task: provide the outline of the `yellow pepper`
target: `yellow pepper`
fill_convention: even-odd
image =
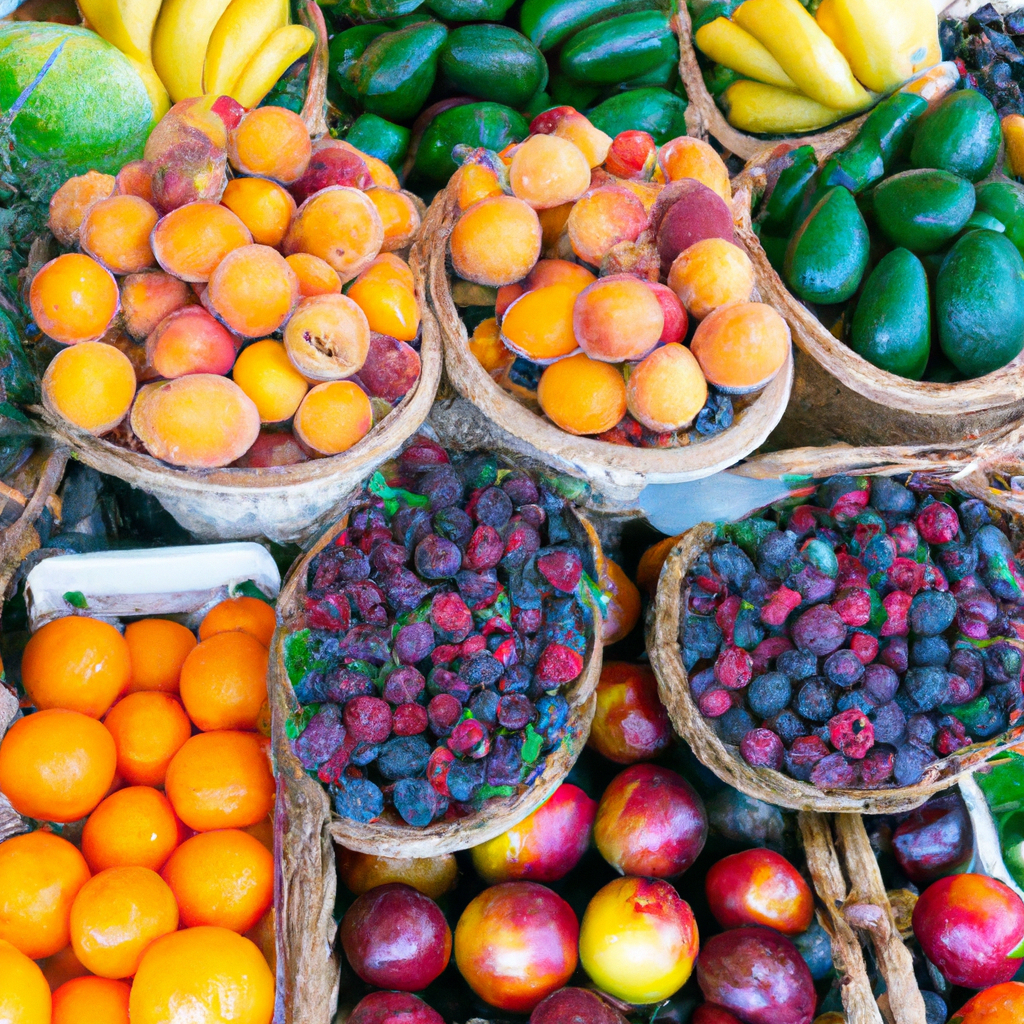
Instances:
[[[751,79],[785,88],[796,89],[795,85],[765,46],[738,25],[724,17],[720,17],[699,28],[694,37],[697,47],[712,60]]]

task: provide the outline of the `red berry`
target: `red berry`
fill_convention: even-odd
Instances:
[[[874,743],[874,726],[863,712],[854,707],[842,712],[830,719],[828,724],[831,743],[835,748],[848,757],[856,759],[862,759]]]
[[[535,674],[538,681],[546,687],[565,684],[573,681],[581,674],[584,664],[582,656],[572,649],[556,643],[551,643],[544,648],[537,663]]]
[[[960,524],[956,511],[946,503],[936,501],[926,506],[917,516],[916,523],[921,538],[931,544],[940,544],[949,543],[957,537],[960,529]]]
[[[582,563],[580,557],[575,551],[558,549],[540,557],[537,561],[537,569],[552,586],[565,593],[572,593],[578,585],[582,574]]]
[[[344,707],[343,718],[346,730],[350,739],[360,743],[375,744],[383,743],[390,736],[392,725],[392,713],[389,704],[381,698],[368,696],[358,696],[348,701]]]
[[[717,718],[724,714],[733,707],[733,703],[730,691],[723,689],[716,688],[705,691],[700,697],[698,703],[703,716],[710,718]]]
[[[858,627],[866,625],[870,619],[871,613],[871,598],[868,591],[859,587],[847,587],[840,591],[832,603],[832,607],[848,627]]]
[[[396,736],[406,736],[417,735],[425,731],[428,725],[428,714],[425,707],[417,703],[406,703],[398,706],[393,713],[393,730]]]
[[[802,598],[801,593],[781,585],[775,592],[771,594],[767,601],[760,609],[760,618],[766,625],[778,627],[783,625],[791,612],[800,605]]]
[[[747,732],[742,739],[740,745],[740,751],[745,760],[754,767],[762,767],[778,770],[782,769],[784,754],[784,747],[780,737],[769,729],[761,728],[756,728]]]
[[[885,596],[882,601],[884,607],[888,615],[888,619],[880,630],[880,636],[905,636],[909,633],[908,616],[913,597],[910,593],[900,590],[896,590]]]
[[[865,633],[854,633],[850,641],[850,648],[863,665],[867,665],[874,661],[879,649],[879,642],[873,635]]]
[[[735,647],[726,647],[720,653],[715,661],[714,670],[716,680],[724,687],[728,689],[741,689],[749,684],[752,677],[753,667],[753,662],[749,653],[741,648]]]
[[[490,749],[490,735],[485,725],[476,719],[468,718],[457,724],[448,741],[449,749],[458,756],[479,760],[486,756]]]

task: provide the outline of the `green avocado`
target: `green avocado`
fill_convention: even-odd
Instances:
[[[366,113],[356,119],[346,136],[346,140],[361,151],[384,161],[397,173],[400,169],[407,153],[411,134],[408,129],[385,120],[374,114]]]
[[[461,26],[451,31],[439,54],[439,66],[446,79],[461,92],[470,94],[482,100],[502,103],[515,108],[523,107],[534,94],[546,86],[548,70],[544,56],[524,35],[504,25],[484,22]]]
[[[613,138],[623,131],[634,129],[649,132],[659,146],[678,136],[686,134],[685,112],[687,107],[687,101],[674,93],[658,88],[642,88],[615,95],[591,109],[587,115],[595,126]]]
[[[1005,235],[986,230],[975,230],[967,233],[955,243],[941,266],[936,283],[936,318],[940,345],[949,360],[968,378],[980,377],[1004,366],[1018,355],[1024,345],[1024,259]]]
[[[560,54],[560,65],[563,72],[581,81],[603,85],[610,85],[646,74],[669,61],[679,59],[678,41],[672,29],[668,12],[656,10],[625,14],[583,29],[571,38]]]
[[[922,262],[906,248],[897,248],[886,255],[877,265],[867,279],[857,304],[852,323],[850,347],[869,362],[883,370],[911,380],[921,380],[929,358],[931,329],[928,281]]]
[[[415,172],[437,184],[445,183],[458,168],[451,151],[459,144],[490,149],[499,152],[511,143],[522,141],[529,134],[529,124],[523,116],[511,108],[491,102],[482,102],[462,105],[450,108],[437,115],[425,130],[416,153]]]
[[[874,190],[873,201],[874,216],[880,230],[893,245],[905,247],[915,253],[927,253],[937,251],[962,230],[975,210],[975,190],[971,183],[964,178],[950,172],[938,170],[910,170],[895,175],[880,183]]]
[[[447,21],[465,22],[478,21],[501,21],[516,0],[427,0],[426,7],[438,17]]]
[[[931,112],[918,122],[911,152],[911,163],[914,168],[946,170],[960,175],[975,183],[990,174],[996,160],[1002,138],[999,118],[991,102],[978,91],[965,89],[950,94]]]
[[[870,240],[867,226],[851,193],[845,187],[835,187],[826,191],[791,238],[785,256],[785,279],[797,296],[806,301],[821,304],[842,303],[852,297],[859,286],[868,263]]]
[[[525,0],[520,15],[520,29],[541,50],[545,52],[554,48],[582,29],[597,22],[623,14],[641,10],[654,10],[662,7],[662,0]]]
[[[1005,180],[997,180],[976,186],[976,211],[993,216],[1004,225],[1006,236],[1024,256],[1024,186],[1016,182]]]

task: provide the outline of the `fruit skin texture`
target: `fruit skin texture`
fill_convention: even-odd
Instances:
[[[454,886],[458,876],[458,866],[453,854],[445,854],[430,858],[387,858],[361,853],[336,846],[336,861],[340,880],[353,894],[360,895],[383,884],[400,882],[411,886],[432,899],[437,900]]]
[[[52,1024],[129,1024],[128,1014],[130,986],[124,981],[88,976],[69,980],[53,992],[53,1011]]]
[[[261,709],[267,698],[266,678],[269,652],[255,637],[240,631],[229,631],[200,642],[187,657],[182,667],[180,682],[181,699],[192,720],[201,731],[224,729],[255,730]]]
[[[0,940],[0,976],[3,980],[3,985],[0,989],[0,1020],[14,1024],[51,1024],[51,1013],[52,999],[49,986],[39,966],[6,941]]]
[[[543,411],[561,429],[576,435],[598,433],[610,429],[620,421],[627,411],[626,386],[619,368],[610,364],[593,360],[583,352],[557,362],[546,368],[541,377],[537,392],[537,399]]]
[[[240,630],[253,636],[265,646],[269,648],[276,626],[276,615],[273,607],[261,599],[245,596],[222,600],[208,612],[200,624],[198,632],[200,641],[204,641],[215,634],[231,630]]]
[[[676,992],[689,978],[699,950],[697,926],[689,906],[669,883],[655,879],[627,877],[609,883],[597,892],[590,902],[584,915],[580,935],[580,959],[588,975],[604,991],[628,1002],[643,1004],[661,1001]]]
[[[1024,1019],[1024,983],[1012,981],[993,986],[975,996],[956,1013],[952,1017],[953,1024],[1005,1024]]]
[[[180,825],[167,798],[156,789],[148,786],[133,786],[117,790],[100,803],[88,820],[82,834],[82,851],[92,870],[96,872],[115,867],[138,866],[158,872],[181,839]]]
[[[697,980],[706,1000],[735,1014],[746,1024],[812,1024],[817,997],[809,969],[795,946],[785,937],[769,929],[760,927],[745,927],[731,930],[712,937],[704,944],[697,962]]]
[[[738,303],[717,309],[700,323],[691,342],[691,348],[708,382],[729,394],[746,394],[766,386],[783,367],[790,350],[791,334],[789,326],[773,307],[762,303]]]
[[[340,936],[347,960],[355,972],[366,982],[377,987],[410,991],[423,989],[438,977],[448,964],[452,947],[452,934],[438,906],[417,890],[401,883],[389,883],[359,896],[346,913],[340,926]]]
[[[443,1019],[438,1013],[416,996],[403,992],[376,991],[365,996],[354,1008],[348,1019],[348,1024],[444,1024]]]
[[[1007,886],[995,879],[976,874],[960,874],[946,877],[935,882],[922,893],[913,911],[913,929],[923,951],[952,984],[979,989],[1011,980],[1021,963],[1007,956],[1024,939],[1024,902]]]
[[[112,274],[97,261],[82,253],[66,253],[44,264],[33,277],[29,289],[29,302],[34,320],[42,332],[61,344],[73,344],[85,341],[96,341],[104,335],[118,310],[119,298],[117,284]]]
[[[926,169],[905,171],[887,178],[873,190],[873,208],[876,220],[882,232],[893,245],[905,247],[916,253],[935,253],[960,232],[975,210],[975,191],[968,180],[949,172]]]
[[[71,843],[48,832],[40,830],[13,837],[0,844],[0,940],[11,944],[31,959],[40,959],[53,955],[67,946],[69,939],[68,919],[74,898],[91,875],[82,854]]]
[[[117,750],[117,771],[121,778],[131,786],[162,786],[170,760],[191,735],[191,724],[180,703],[173,695],[159,691],[140,691],[128,694],[114,706],[103,721],[114,739]]]
[[[87,617],[67,616],[50,621],[34,633],[26,646],[22,659],[22,683],[35,706],[41,710],[56,708],[80,712],[94,718],[102,717],[129,682],[131,673],[130,651],[122,635],[109,623]]]
[[[132,676],[128,689],[129,693],[153,690],[177,694],[181,666],[188,654],[196,645],[197,641],[191,631],[179,623],[161,619],[143,619],[128,623],[125,629],[124,638],[129,648],[132,666]]]
[[[476,283],[496,287],[517,282],[527,275],[541,256],[542,232],[537,214],[531,206],[514,196],[500,195],[481,200],[465,212],[456,223],[450,238],[450,246],[454,270],[461,277]]]
[[[116,751],[113,739],[103,724],[77,712],[53,709],[34,713],[15,722],[0,743],[0,788],[18,812],[28,817],[63,823],[77,821],[92,811],[110,788],[116,769]]]
[[[693,421],[707,401],[707,383],[697,360],[689,349],[679,343],[670,343],[656,348],[633,369],[627,382],[627,406],[634,417],[645,426],[654,431],[673,431],[684,427]]]
[[[784,857],[768,849],[755,849],[731,855],[717,862],[709,871],[705,881],[705,888],[710,908],[719,924],[725,929],[751,925],[764,925],[788,935],[800,934],[809,927],[813,918],[814,900],[807,883]]]
[[[131,1024],[190,1024],[187,1007],[191,1004],[198,1020],[218,1024],[222,1021],[232,1024],[270,1024],[274,1000],[274,978],[256,944],[224,928],[198,927],[176,932],[157,940],[146,951],[133,982],[129,1005]]]
[[[933,168],[957,173],[972,182],[979,182],[990,173],[997,157],[1002,136],[999,118],[990,101],[979,92],[968,88],[948,94],[937,107],[922,118],[916,129],[911,155],[911,164],[917,168]]]
[[[596,691],[597,707],[588,744],[603,756],[616,763],[627,765],[655,758],[671,745],[672,731],[666,709],[659,699],[656,680],[649,666],[605,661]]]
[[[552,882],[561,879],[575,867],[589,845],[597,804],[581,788],[564,782],[543,805],[525,819],[501,835],[472,849],[473,864],[478,874],[489,884],[517,880]]]
[[[605,861],[624,874],[666,878],[680,874],[690,867],[703,848],[707,836],[708,824],[703,802],[690,784],[674,772],[653,765],[637,764],[626,769],[613,779],[601,797],[595,823],[595,841]]]
[[[130,409],[136,388],[136,375],[129,358],[116,348],[101,342],[81,342],[56,354],[43,374],[42,391],[44,405],[69,423],[95,436],[102,436],[122,422]]]
[[[458,969],[477,995],[493,1006],[515,1012],[528,1013],[542,1000],[567,982],[576,968],[579,926],[571,907],[551,890],[534,882],[516,881],[493,886],[476,897],[463,911],[455,931],[454,950]]]
[[[537,1006],[531,1015],[529,1024],[626,1024],[625,1019],[619,1012],[589,989],[568,987],[554,993]]]

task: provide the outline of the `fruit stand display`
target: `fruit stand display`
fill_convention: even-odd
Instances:
[[[1024,15],[1013,2],[871,0],[0,0],[0,1024],[1019,1024],[1024,1015],[1024,635],[1024,261]]]

